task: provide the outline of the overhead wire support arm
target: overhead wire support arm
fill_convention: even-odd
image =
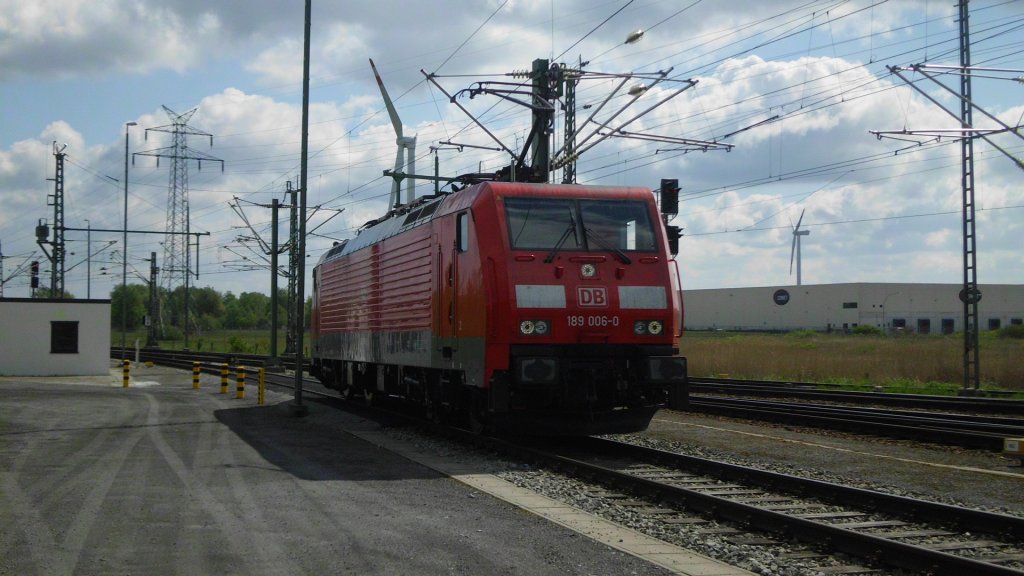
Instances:
[[[314,232],[322,227],[346,210],[344,208],[338,209],[327,209],[317,206],[307,220],[313,216],[318,211],[322,209],[336,212],[330,216],[316,226],[312,230],[308,230],[306,234],[313,234]]]
[[[501,149],[514,158],[517,155],[502,142],[489,130],[471,113],[463,106],[436,81],[434,75],[428,73],[421,69],[420,70],[424,77],[442,92],[445,96],[449,98],[449,101],[458,107],[479,127],[493,140],[498,144]]]
[[[761,121],[729,133],[722,136],[721,139],[727,139],[738,134],[758,127],[775,121],[779,119],[781,115],[776,115]]]
[[[252,238],[256,240],[260,247],[264,252],[268,253],[272,250],[255,230],[242,209],[238,197],[234,197],[235,203],[229,205],[233,210],[242,220],[246,226],[253,234]]]
[[[533,110],[544,111],[554,111],[554,106],[549,102],[533,99],[529,101],[514,98],[509,95],[520,95],[524,97],[532,97],[532,92],[521,90],[507,89],[509,90],[490,88],[490,85],[503,85],[514,86],[518,88],[525,87],[520,83],[514,83],[490,81],[486,82],[477,82],[475,87],[467,88],[459,91],[453,96],[456,98],[465,93],[469,94],[470,100],[481,94],[486,94],[493,95],[506,100]]]
[[[489,147],[478,145],[463,143],[457,143],[449,141],[439,141],[438,144],[441,145],[446,145],[455,147],[459,152],[463,152],[463,148],[470,148],[494,151],[502,151],[502,148]]]
[[[1019,130],[1020,126],[1016,127],[1011,127],[973,102],[969,99],[963,98],[957,93],[944,84],[940,82],[931,74],[926,71],[927,66],[923,65],[916,65],[914,69],[928,79],[956,97],[960,98],[974,109],[981,113],[1000,126],[1004,128],[1004,131],[1008,131],[1014,134],[1019,138],[1024,139],[1024,135]]]
[[[612,121],[625,111],[627,107],[649,89],[649,87],[639,93],[610,118],[604,122],[595,131],[591,136],[596,135],[602,136],[597,140],[584,147],[578,147],[574,154],[577,156],[587,151],[596,145],[610,137],[611,134],[620,132],[624,128],[675,97],[681,93],[697,84],[697,80],[687,80],[685,86],[671,93],[667,96],[638,114],[623,123],[609,133],[601,133],[601,130],[606,128]],[[661,78],[654,83],[651,87],[665,79]],[[663,72],[667,75],[671,70]]]
[[[626,75],[622,80],[602,102],[595,108],[587,119],[577,127],[573,134],[565,140],[575,140],[583,130],[603,108],[618,92],[629,80],[630,76]],[[559,158],[566,150],[566,145],[564,145],[556,151],[553,156],[556,159],[552,162],[554,167],[560,167],[560,163],[563,159]],[[584,144],[590,137],[594,136],[594,132],[583,141],[576,143],[576,147]],[[633,101],[640,96],[638,94]]]
[[[962,104],[966,104],[972,109],[977,109],[987,116],[993,119],[1002,126],[1019,137],[1024,137],[1019,132],[1020,127],[1012,128],[994,118],[975,104],[936,80],[921,69],[921,64],[907,68],[895,66],[887,66],[888,70],[901,79],[909,86],[945,112],[959,121],[961,116],[951,111],[934,97],[926,92],[900,72],[909,70],[921,73],[926,78],[939,85],[956,96]],[[972,125],[964,128],[965,132],[973,134],[972,138],[976,137],[981,138],[1012,161],[1019,168],[1024,170],[1024,163],[988,138],[988,131],[975,129]]]
[[[704,151],[725,149],[729,151],[736,145],[711,141],[707,141],[683,138],[665,136],[651,135],[627,132],[622,130],[617,131],[605,134],[607,136],[657,142],[672,144],[677,144],[683,146],[691,146],[693,151]]]
[[[512,163],[490,176],[483,174],[463,176],[521,182],[548,182],[555,170],[562,169],[562,183],[575,183],[575,163],[579,156],[612,136],[631,137],[625,128],[696,84],[697,80],[669,78],[672,68],[656,72],[615,74],[584,72],[581,61],[579,68],[572,68],[543,59],[534,59],[531,70],[511,73],[506,76],[524,76],[529,79],[521,83],[498,81],[479,82],[452,95],[439,84],[436,75],[420,70],[424,76],[457,106],[506,153],[512,158]],[[480,94],[493,95],[532,111],[531,129],[519,153],[509,148],[477,118],[458,102],[458,96],[468,95],[471,99]],[[586,77],[619,80],[614,88],[578,127],[575,121],[575,85]],[[683,85],[670,91],[656,102],[623,122],[618,120],[642,95],[665,80]],[[680,139],[643,134],[635,137],[654,141],[693,146],[697,149],[731,149],[733,145],[689,139]],[[630,80],[636,78],[650,80],[650,85],[640,84],[629,89],[627,100],[605,118],[598,120],[598,116],[622,90]],[[561,101],[565,112],[565,134],[561,147],[552,154],[551,136],[555,131],[555,114]]]
[[[644,116],[650,112],[671,100],[683,92],[695,86],[699,82],[695,80],[687,80],[687,85],[673,92],[661,100],[646,109],[624,123],[615,130],[618,131]],[[651,85],[652,87],[661,81],[660,79]],[[648,87],[644,91],[645,94],[650,88]]]
[[[1022,126],[1005,129],[990,129],[964,128],[909,130],[905,129],[895,130],[869,130],[868,132],[874,135],[880,139],[884,137],[891,137],[891,135],[924,136],[931,138],[956,137],[968,137],[972,135],[992,135],[1004,133],[1010,131],[1019,130]],[[908,141],[907,139],[900,139]]]
[[[390,169],[385,169],[382,173],[383,176],[388,177],[392,177],[399,176],[403,178],[443,182],[459,182],[463,181],[463,177],[450,177],[427,175],[397,173]]]
[[[917,67],[938,70],[946,70],[962,74],[977,71],[982,72],[1005,73],[1020,74],[1024,73],[1024,69],[995,68],[985,67],[978,67],[972,66],[964,67],[948,65],[926,64],[916,64],[912,66],[903,68],[913,68]],[[1019,80],[1019,78],[1000,78],[1010,80]]]
[[[257,255],[266,262],[262,264],[254,261],[249,257],[237,252],[231,245],[224,245],[223,248],[224,249],[241,259],[246,264],[240,264],[229,262],[225,262],[224,265],[228,265],[237,269],[250,270],[270,270],[270,265],[269,260],[261,253],[254,251],[251,252]]]

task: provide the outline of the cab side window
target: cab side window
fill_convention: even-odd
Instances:
[[[467,251],[469,247],[469,216],[468,212],[462,212],[457,215],[456,242],[457,251],[461,253]]]

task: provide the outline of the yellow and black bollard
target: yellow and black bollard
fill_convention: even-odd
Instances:
[[[197,361],[193,361],[192,387],[194,389],[200,389],[200,382],[201,364]]]
[[[245,390],[244,392],[246,374],[245,373],[245,367],[241,365],[237,367],[237,375],[236,398],[239,399],[245,399]]]
[[[258,372],[258,405],[262,406],[265,402],[265,378],[266,368],[260,368]]]
[[[123,388],[128,388],[130,380],[130,360],[124,359],[122,364],[123,374]]]
[[[221,364],[221,376],[220,393],[225,395],[228,391],[229,368],[228,364]]]

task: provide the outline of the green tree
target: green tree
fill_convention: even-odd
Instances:
[[[38,299],[43,299],[56,298],[56,296],[52,296],[51,288],[38,287],[35,291],[33,298]],[[62,296],[59,297],[62,299],[74,299],[75,297],[71,292],[64,291]]]
[[[245,292],[239,295],[239,303],[246,309],[251,320],[251,324],[246,328],[269,328],[270,322],[270,299],[268,295],[257,292]]]
[[[183,329],[184,317],[184,304],[185,300],[184,293],[184,286],[179,286],[169,293],[165,293],[162,303],[162,307],[163,321],[169,326],[175,326]]]
[[[255,292],[243,292],[237,297],[229,292],[224,299],[225,314],[223,324],[225,328],[247,329],[262,328],[268,328],[270,323],[270,300],[268,295]]]
[[[121,328],[123,306],[126,306],[124,319],[126,328],[131,331],[144,325],[144,318],[146,314],[149,295],[149,290],[147,286],[138,284],[130,284],[126,286],[119,285],[115,286],[111,293],[111,326],[115,328]]]
[[[200,317],[207,316],[220,319],[224,316],[225,312],[223,297],[221,294],[211,287],[193,289],[191,293],[191,298],[195,314]]]
[[[190,296],[194,321],[200,331],[207,331],[216,330],[222,328],[225,311],[223,296],[211,287],[192,289]]]

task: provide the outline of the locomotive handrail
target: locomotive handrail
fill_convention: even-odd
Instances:
[[[674,332],[674,337],[681,338],[683,333],[684,313],[684,307],[681,296],[681,275],[679,271],[678,261],[674,258],[670,260],[672,263],[675,271],[676,279],[676,291],[680,294],[679,299],[679,316],[678,329]]]

